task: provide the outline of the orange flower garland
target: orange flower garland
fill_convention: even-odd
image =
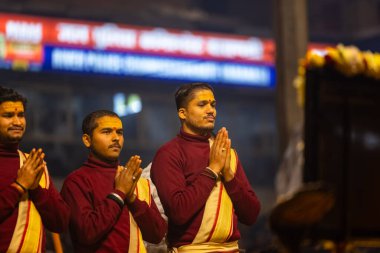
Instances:
[[[348,77],[362,74],[368,77],[376,79],[380,79],[380,54],[369,51],[362,52],[356,46],[345,46],[340,44],[335,47],[328,47],[325,52],[313,50],[309,50],[306,54],[305,58],[301,59],[300,58],[297,76],[294,80],[293,84],[297,91],[297,103],[303,107],[305,102],[305,84],[306,82],[305,77],[307,69],[317,68],[321,68],[325,66],[331,66],[339,72]]]

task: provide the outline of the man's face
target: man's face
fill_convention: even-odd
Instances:
[[[19,101],[14,102],[12,101],[7,101],[0,104],[0,143],[6,143],[4,144],[13,143],[18,143],[22,138],[24,134],[26,126],[26,122],[24,108],[23,103]]]
[[[96,121],[98,125],[93,131],[92,136],[84,135],[83,137],[83,141],[86,146],[91,149],[92,154],[97,158],[104,161],[114,161],[118,160],[124,142],[122,122],[118,117],[105,116],[97,119]]]
[[[180,108],[178,112],[179,116],[183,123],[183,128],[185,132],[192,134],[200,135],[204,135],[212,131],[214,128],[216,116],[216,103],[213,92],[207,89],[200,89],[195,91],[194,98],[190,100],[186,108]]]

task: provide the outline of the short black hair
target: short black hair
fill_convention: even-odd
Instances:
[[[27,99],[23,96],[14,90],[13,89],[0,86],[0,104],[4,102],[10,101],[15,102],[22,102],[25,111],[26,109]]]
[[[213,89],[209,84],[200,82],[195,82],[197,83],[190,83],[181,85],[176,91],[175,94],[175,99],[176,105],[178,110],[187,106],[190,100],[193,99],[195,91],[197,90],[204,89],[212,91],[214,93]]]
[[[95,128],[98,127],[98,123],[95,121],[98,119],[105,116],[114,117],[120,118],[115,112],[107,110],[97,110],[87,115],[84,119],[82,123],[82,130],[83,134],[87,134],[90,136],[92,136],[92,134]]]

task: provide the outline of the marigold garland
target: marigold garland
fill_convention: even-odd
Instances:
[[[328,47],[324,53],[314,50],[309,50],[306,54],[305,58],[299,60],[298,72],[293,84],[297,91],[297,103],[303,107],[305,102],[306,69],[321,68],[327,66],[333,67],[335,69],[339,72],[348,77],[362,74],[368,77],[380,80],[380,54],[367,51],[362,52],[356,46],[344,46],[343,44],[339,44],[335,47]]]

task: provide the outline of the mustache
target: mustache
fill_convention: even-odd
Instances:
[[[212,114],[209,114],[204,117],[206,119],[212,117],[214,120],[216,117],[216,116]]]
[[[119,143],[115,143],[111,145],[107,148],[116,148],[114,147],[121,149],[121,145]]]
[[[24,130],[24,127],[18,126],[13,126],[8,129],[10,130]]]

